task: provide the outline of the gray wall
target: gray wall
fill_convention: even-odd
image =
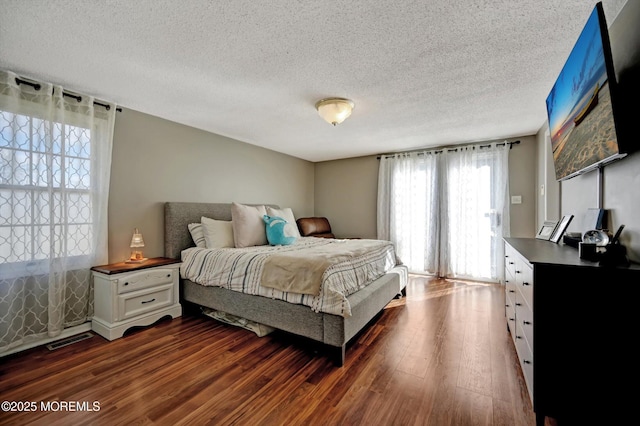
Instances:
[[[636,152],[617,162],[606,166],[602,170],[603,175],[602,188],[602,206],[608,213],[607,227],[612,233],[622,224],[626,225],[620,240],[627,248],[631,260],[640,261],[640,152]],[[622,92],[631,98],[637,100],[640,75],[640,7],[640,1],[627,2],[613,22],[607,17],[617,79],[624,88]],[[574,232],[584,232],[583,217],[587,208],[598,208],[598,170],[559,183],[559,193],[549,193],[547,203],[559,203],[561,215],[574,214],[574,219],[567,230]],[[540,153],[542,145],[539,145],[539,170],[545,168],[553,168],[551,157],[546,158],[546,163],[540,163],[542,157]],[[545,124],[538,133],[539,144],[545,143],[542,135],[547,131],[549,124]],[[631,139],[632,144],[637,144],[638,138],[634,134]],[[632,108],[628,111],[635,112],[637,108]]]
[[[379,163],[375,156],[368,156],[341,160],[321,162],[315,164],[315,197],[314,202],[316,215],[327,217],[331,223],[332,229],[337,237],[347,237],[376,238],[377,180]]]
[[[536,230],[539,230],[545,221],[558,221],[560,218],[560,200],[559,198],[560,184],[556,181],[551,149],[551,144],[548,130],[548,126],[543,126],[536,136],[537,150],[537,184],[535,188],[536,194]]]
[[[114,135],[109,202],[109,262],[123,261],[130,253],[129,243],[135,226],[142,232],[145,242],[144,254],[148,257],[163,256],[164,233],[163,203],[167,201],[268,203],[292,208],[296,217],[312,215],[314,210],[314,167],[313,163],[131,110],[125,109],[117,115]]]
[[[315,163],[315,197],[316,215],[328,217],[335,234],[340,237],[351,237],[376,238],[376,225],[378,162],[375,156],[355,158]],[[511,236],[520,237],[534,237],[536,228],[535,220],[536,210],[535,190],[536,166],[536,136],[517,138],[522,142],[510,149],[510,194],[522,196],[522,204],[511,206]]]
[[[510,152],[509,163],[509,185],[510,195],[522,195],[522,204],[510,204],[510,237],[534,237],[536,233],[536,190],[535,186],[536,176],[536,168],[537,164],[535,160],[536,156],[537,144],[535,136],[526,136],[517,139],[522,142],[518,145],[514,145]]]
[[[603,167],[603,203],[602,208],[606,209],[608,218],[607,227],[613,234],[621,224],[625,225],[621,238],[621,243],[627,247],[629,258],[635,261],[640,261],[640,152],[637,152],[617,162]],[[573,214],[574,218],[567,231],[582,232],[586,229],[583,223],[583,216],[587,209],[597,207],[598,195],[597,188],[598,172],[595,171],[561,182],[561,214]]]

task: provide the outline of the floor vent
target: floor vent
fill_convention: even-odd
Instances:
[[[73,336],[63,339],[59,340],[47,345],[47,348],[52,351],[60,348],[66,346],[76,343],[80,341],[88,339],[93,337],[92,333],[87,332]]]

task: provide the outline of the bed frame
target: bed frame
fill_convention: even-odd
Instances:
[[[293,304],[279,300],[241,293],[214,286],[203,286],[186,279],[181,279],[181,300],[238,316],[323,343],[333,352],[334,361],[339,367],[344,364],[347,343],[376,317],[391,300],[403,293],[406,280],[400,276],[403,271],[388,273],[347,298],[351,304],[352,316],[347,318],[337,315],[313,312],[308,306]],[[165,207],[165,257],[180,259],[181,251],[194,245],[187,226],[190,223],[200,222],[202,216],[220,220],[231,220],[231,203],[204,203],[166,202]],[[275,208],[279,206],[270,205]]]

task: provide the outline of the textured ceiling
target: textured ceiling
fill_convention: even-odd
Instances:
[[[546,121],[545,98],[596,2],[589,0],[528,0],[312,1],[109,0],[94,2],[63,0],[0,0],[0,67],[30,77],[52,82],[129,108],[311,161],[328,160],[426,147],[533,135]],[[316,101],[329,96],[348,97],[357,104],[351,117],[336,128],[324,122],[313,108]],[[605,12],[609,25],[627,0],[603,0]]]

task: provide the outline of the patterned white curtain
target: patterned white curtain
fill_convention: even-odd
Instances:
[[[92,314],[92,282],[89,268],[94,265],[107,263],[107,208],[112,144],[116,105],[96,105],[92,97],[63,94],[63,87],[41,82],[26,81],[11,72],[0,70],[0,353],[22,345],[57,336],[66,328],[86,322]]]
[[[425,273],[445,277],[497,281],[501,278],[502,246],[501,239],[509,233],[508,174],[508,158],[509,146],[505,144],[491,144],[482,146],[470,146],[434,151],[415,152],[384,156],[380,160],[378,191],[378,238],[395,242],[399,258],[415,273]]]
[[[440,224],[439,204],[440,200],[438,194],[439,176],[437,172],[442,156],[432,153],[413,152],[382,157],[379,165],[377,232],[377,238],[394,242],[398,256],[412,272],[422,273],[436,270],[440,260],[439,240]]]

